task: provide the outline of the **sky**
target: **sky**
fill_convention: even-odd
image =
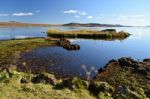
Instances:
[[[40,23],[57,24],[61,24],[73,22],[86,23],[91,23],[112,24],[117,24],[128,25],[141,26],[150,25],[150,0],[0,0],[0,20],[1,22],[8,21],[27,22],[34,23]]]

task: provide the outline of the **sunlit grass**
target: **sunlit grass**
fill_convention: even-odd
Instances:
[[[31,50],[38,47],[45,46],[53,46],[57,44],[57,41],[55,40],[49,41],[51,40],[46,40],[43,38],[35,38],[33,39],[26,39],[18,40],[14,40],[0,41],[0,64],[3,64],[3,66],[8,65],[9,62],[9,65],[11,61],[12,63],[12,58],[14,57],[11,57],[13,54],[19,51],[19,52],[23,52]]]
[[[130,35],[129,33],[122,31],[118,32],[114,31],[103,31],[89,30],[80,30],[72,31],[68,31],[54,30],[55,29],[51,30],[51,29],[47,31],[47,35],[51,37],[60,37],[75,38],[86,38],[101,39],[124,39]]]

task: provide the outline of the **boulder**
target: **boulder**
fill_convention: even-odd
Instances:
[[[29,81],[27,79],[23,78],[19,81],[23,84],[24,83],[29,83]]]
[[[120,97],[121,98],[128,99],[132,97],[134,99],[146,99],[146,97],[144,93],[144,90],[142,88],[136,89],[139,90],[135,92],[131,90],[127,87],[123,85],[119,85],[116,91],[116,95],[115,93],[114,98],[119,98]]]
[[[113,93],[114,92],[114,88],[111,86],[106,82],[100,82],[94,81],[90,83],[89,88],[88,88],[90,92],[97,96],[101,93],[99,92],[109,93]]]
[[[147,58],[142,61],[144,62],[150,62],[150,58]]]
[[[81,78],[75,77],[72,78],[64,79],[61,84],[58,84],[57,89],[58,87],[61,88],[68,88],[72,90],[77,89],[87,89],[88,85],[88,82],[80,79]]]
[[[37,76],[32,78],[31,81],[33,83],[42,83],[49,84],[56,85],[57,81],[57,79],[53,76],[55,75],[48,75],[44,74],[41,74],[37,75]]]

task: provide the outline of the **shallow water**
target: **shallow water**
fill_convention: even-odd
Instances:
[[[49,29],[45,27],[21,27],[19,28],[0,28],[0,40],[13,39],[27,38],[30,37],[44,37],[47,35],[41,32],[45,32]]]
[[[24,58],[27,60],[32,60],[33,67],[39,67],[43,66],[45,67],[47,71],[56,73],[67,76],[72,76],[76,75],[78,76],[85,77],[85,73],[83,69],[81,67],[82,63],[86,65],[89,70],[90,66],[94,66],[95,67],[95,71],[91,72],[93,76],[97,70],[101,67],[103,67],[109,60],[113,59],[117,59],[121,57],[131,57],[135,59],[139,59],[142,60],[142,59],[150,57],[150,28],[146,27],[123,27],[117,28],[113,27],[118,31],[123,30],[128,32],[133,35],[128,38],[124,40],[120,41],[119,40],[111,41],[98,40],[78,39],[73,39],[71,40],[72,42],[80,45],[81,49],[78,51],[68,51],[64,49],[61,47],[43,47],[35,49],[34,50],[30,52],[25,54]],[[19,30],[21,31],[25,30],[20,35],[19,31],[13,36],[21,35],[25,33],[28,33],[24,35],[31,36],[38,36],[38,37],[42,36],[43,37],[47,35],[40,33],[47,30],[49,28],[32,28],[26,29],[28,28]],[[87,29],[89,28],[75,27],[55,27],[56,29],[65,30],[72,30]],[[102,30],[107,28],[105,28],[95,27],[91,27],[88,29],[97,30]],[[11,30],[7,32],[6,33],[7,36]]]

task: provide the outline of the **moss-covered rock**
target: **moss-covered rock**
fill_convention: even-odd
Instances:
[[[91,93],[97,96],[101,95],[99,96],[101,96],[103,92],[103,95],[106,94],[104,95],[109,94],[108,96],[111,96],[114,92],[114,88],[111,86],[106,82],[100,82],[94,81],[90,83],[89,88],[88,88]]]
[[[88,82],[84,80],[81,80],[81,79],[77,77],[73,77],[73,78],[64,79],[61,83],[57,84],[55,87],[59,89],[60,88],[68,88],[72,90],[77,89],[87,89],[88,87]]]
[[[0,79],[1,81],[9,78],[9,74],[6,72],[0,72]]]
[[[49,84],[56,85],[56,84],[58,81],[55,77],[54,75],[45,73],[46,74],[40,74],[36,76],[31,79],[31,82],[36,84],[37,83],[42,83]]]

